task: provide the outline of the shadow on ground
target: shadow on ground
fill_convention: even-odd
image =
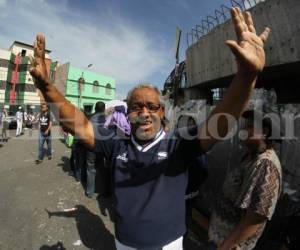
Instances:
[[[98,195],[97,198],[99,208],[102,215],[106,217],[109,216],[109,218],[113,223],[115,220],[114,199],[111,197],[106,198],[102,198],[101,195]]]
[[[57,242],[57,244],[50,246],[45,245],[41,246],[39,250],[67,250],[64,246],[62,242],[58,241],[60,242]]]
[[[70,161],[69,157],[63,156],[61,158],[61,163],[58,164],[58,166],[62,167],[62,169],[64,172],[71,173]]]
[[[53,217],[60,217],[73,218],[75,219],[78,232],[83,245],[89,249],[102,250],[115,250],[114,236],[107,230],[104,224],[100,218],[96,215],[89,211],[85,206],[81,205],[76,205],[74,211],[57,211],[51,212],[46,210],[50,219]]]

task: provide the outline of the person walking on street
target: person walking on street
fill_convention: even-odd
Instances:
[[[225,42],[235,55],[238,66],[238,71],[221,102],[218,104],[204,123],[189,130],[166,132],[162,129],[161,121],[165,114],[163,100],[158,89],[150,85],[138,85],[129,92],[127,97],[128,115],[131,127],[131,134],[129,138],[111,136],[111,131],[92,124],[81,111],[74,107],[56,88],[49,80],[45,59],[45,38],[42,34],[37,36],[34,48],[35,58],[30,72],[35,79],[35,85],[42,93],[46,101],[55,106],[58,110],[61,125],[68,131],[78,136],[85,145],[107,159],[111,164],[115,203],[115,241],[117,250],[154,249],[183,250],[183,236],[186,232],[185,213],[185,194],[187,182],[187,168],[191,160],[210,150],[214,144],[226,136],[235,124],[226,120],[225,113],[236,120],[240,117],[247,105],[259,74],[263,70],[265,63],[264,45],[270,31],[267,27],[261,35],[257,35],[249,11],[244,16],[239,8],[235,7],[230,10],[238,41],[229,40]]]
[[[29,112],[27,115],[26,127],[28,128],[29,132],[29,137],[32,137],[33,123],[35,119],[32,113],[33,112]]]
[[[86,155],[87,176],[86,195],[87,197],[92,198],[93,195],[95,191],[95,185],[97,173],[97,171],[100,175],[103,171],[100,170],[104,168],[104,158],[100,156],[97,156],[96,153],[90,150],[87,150]],[[95,112],[90,118],[90,122],[94,124],[94,126],[99,126],[103,127],[105,123],[105,103],[100,101],[98,101],[95,105]],[[103,183],[101,183],[101,186],[103,186]]]
[[[39,123],[40,127],[39,140],[38,155],[38,159],[36,160],[36,164],[38,164],[42,162],[44,157],[44,144],[46,141],[47,145],[47,152],[48,160],[52,160],[52,138],[51,134],[52,122],[50,111],[47,105],[48,104],[43,103],[41,106],[41,113],[38,115],[37,120]]]
[[[20,136],[22,132],[23,122],[23,117],[24,119],[22,109],[23,108],[19,107],[17,112],[16,114],[17,126],[16,133],[16,137]]]
[[[7,142],[8,138],[7,140],[7,132],[6,132],[8,127],[8,123],[7,118],[8,115],[6,110],[3,106],[1,121],[2,129],[1,137],[2,135],[2,142]]]

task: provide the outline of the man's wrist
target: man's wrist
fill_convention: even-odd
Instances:
[[[247,79],[252,79],[254,80],[259,76],[260,72],[254,72],[248,71],[238,70],[236,75]]]

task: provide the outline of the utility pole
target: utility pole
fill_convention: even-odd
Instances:
[[[179,58],[180,40],[182,31],[181,30],[178,26],[176,29],[176,39],[175,56],[175,61],[176,59],[175,67],[173,87],[174,103],[175,107],[177,104],[177,99],[179,84],[180,80],[179,71]]]
[[[85,83],[84,75],[84,71],[92,66],[94,64],[87,64],[89,65],[85,68],[84,69],[81,74],[81,76],[78,80],[78,106],[79,110],[81,108],[82,100],[82,88]]]

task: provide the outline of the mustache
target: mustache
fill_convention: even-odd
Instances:
[[[160,119],[157,117],[152,117],[150,114],[150,117],[144,117],[143,115],[139,115],[135,117],[133,117],[129,116],[129,119],[130,123],[135,124],[141,124],[149,122],[153,123],[154,122],[158,121]]]

